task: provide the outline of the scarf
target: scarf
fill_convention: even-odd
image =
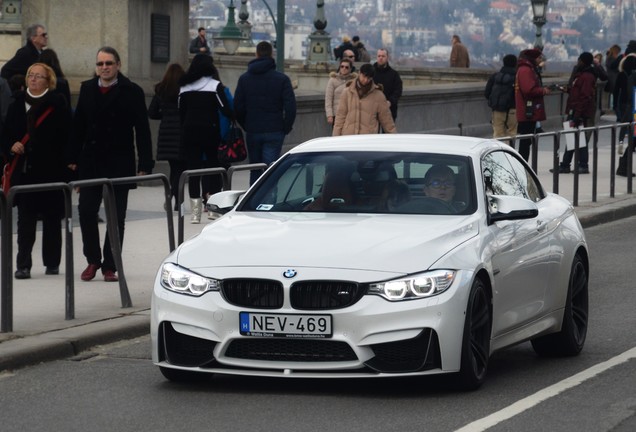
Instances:
[[[374,84],[373,80],[369,80],[367,84],[366,85],[362,85],[360,81],[356,79],[355,84],[357,93],[359,98],[361,99],[368,94],[371,90]]]

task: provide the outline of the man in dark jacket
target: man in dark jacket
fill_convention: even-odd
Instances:
[[[592,120],[596,113],[596,88],[597,72],[595,72],[593,64],[593,55],[589,52],[584,52],[579,57],[575,68],[570,78],[567,90],[569,95],[566,104],[566,114],[570,127],[574,128],[590,126]],[[585,142],[580,142],[579,155],[579,165],[578,170],[579,174],[585,174],[589,173],[588,160],[589,156],[587,146]],[[570,173],[570,164],[574,155],[574,148],[569,148],[564,154],[563,159],[559,167],[559,173]]]
[[[511,137],[517,135],[517,124],[515,104],[514,86],[517,60],[516,55],[509,54],[503,57],[503,67],[489,78],[485,90],[485,96],[488,101],[488,105],[492,110],[492,117],[491,121],[493,129],[493,138],[510,136]]]
[[[121,63],[118,52],[110,47],[101,47],[97,54],[96,77],[82,83],[73,122],[69,167],[79,173],[79,179],[112,178],[150,174],[153,168],[151,137],[143,89],[120,73]],[[83,281],[92,280],[101,266],[105,282],[114,282],[118,280],[107,230],[103,250],[103,263],[99,240],[98,213],[102,199],[102,186],[81,187],[79,199],[79,213],[83,244],[83,251],[89,264],[80,276]],[[122,185],[114,188],[120,244],[123,243],[124,228],[129,189],[136,186]],[[137,150],[137,167],[135,157],[135,138]]]
[[[17,50],[15,54],[2,68],[0,75],[8,81],[14,75],[26,75],[27,69],[34,63],[38,61],[40,53],[48,45],[48,35],[44,26],[39,24],[35,24],[28,27],[26,33],[26,45]]]
[[[190,54],[206,54],[210,55],[211,53],[206,37],[206,31],[204,27],[200,27],[198,30],[198,35],[190,42],[189,49]]]
[[[383,92],[390,105],[390,109],[394,122],[397,117],[398,105],[399,98],[401,98],[403,86],[401,78],[398,72],[390,67],[389,62],[389,55],[388,50],[384,48],[380,48],[377,52],[377,60],[374,64],[375,73],[374,78],[374,83],[383,85]]]
[[[273,48],[269,42],[260,42],[255,49],[257,58],[249,62],[247,72],[241,75],[238,81],[234,99],[234,108],[237,120],[246,132],[246,138],[250,163],[261,163],[272,164],[280,155],[285,135],[291,132],[296,116],[296,102],[294,92],[289,78],[284,74],[276,70],[276,64],[272,57]],[[254,183],[260,174],[256,171],[252,171],[250,177],[250,184]]]

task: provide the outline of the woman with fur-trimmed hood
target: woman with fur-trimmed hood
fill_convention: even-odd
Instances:
[[[369,64],[363,64],[357,78],[345,84],[345,89],[340,99],[336,115],[333,136],[345,135],[372,134],[378,133],[380,125],[385,133],[397,133],[396,129],[387,99],[384,95],[382,86],[373,82],[374,68]]]
[[[330,78],[327,84],[325,98],[325,110],[328,123],[333,127],[338,106],[338,103],[345,87],[345,84],[357,78],[357,74],[353,72],[354,67],[352,61],[348,59],[342,59],[339,63],[338,72],[330,72]]]

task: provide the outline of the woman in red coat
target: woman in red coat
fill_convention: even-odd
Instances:
[[[537,49],[528,49],[521,51],[517,65],[517,71],[515,83],[515,96],[516,114],[518,122],[517,132],[519,135],[534,134],[537,121],[542,121],[546,119],[544,96],[550,93],[548,87],[543,87],[541,79],[537,69],[537,65],[541,56],[541,52]],[[529,159],[530,152],[531,138],[525,138],[520,140],[519,147],[519,152],[526,161]]]

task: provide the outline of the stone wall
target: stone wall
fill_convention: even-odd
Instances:
[[[151,40],[151,14],[156,13],[170,16],[170,62],[187,63],[189,38],[189,0],[183,0],[24,0],[22,10],[22,25],[20,29],[13,29],[0,35],[0,65],[12,57],[16,49],[25,44],[25,29],[33,23],[41,23],[46,27],[49,35],[49,46],[57,52],[63,70],[69,79],[72,91],[79,89],[79,83],[93,75],[96,52],[99,47],[106,45],[114,47],[121,56],[123,73],[128,75],[150,92],[153,84],[161,79],[168,64],[152,62],[150,54]]]

